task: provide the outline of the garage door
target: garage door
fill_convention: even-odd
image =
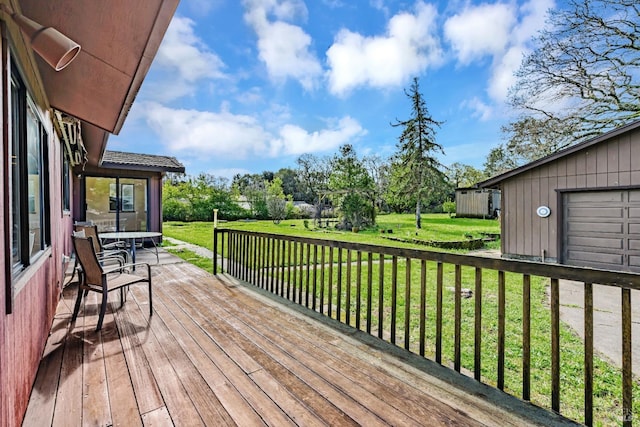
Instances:
[[[566,264],[617,270],[640,272],[640,190],[619,190],[609,191],[565,193],[563,202],[564,210],[564,222],[563,259]]]

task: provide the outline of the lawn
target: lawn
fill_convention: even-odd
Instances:
[[[404,331],[406,261],[398,259],[395,296],[390,285],[393,281],[389,265],[384,268],[383,308],[379,308],[379,288],[374,286],[369,296],[365,285],[359,289],[354,267],[349,281],[346,268],[342,268],[342,287],[338,289],[338,268],[303,268],[309,247],[301,244],[296,256],[290,263],[299,273],[291,279],[300,296],[303,284],[314,283],[313,275],[331,277],[332,288],[322,283],[310,291],[320,306],[331,307],[331,317],[337,318],[337,307],[340,306],[340,320],[344,322],[347,314],[351,316],[350,324],[355,325],[356,306],[365,307],[369,297],[373,300],[372,317],[372,333],[376,335],[378,326],[378,313],[382,311],[382,325],[385,340],[390,340],[392,317],[390,309],[392,301],[396,301],[395,331],[397,344],[402,346],[404,335],[410,335],[411,351],[418,353],[420,303],[419,298],[420,266],[414,262],[410,273],[409,329]],[[378,227],[357,233],[314,228],[302,221],[285,221],[279,224],[265,221],[243,221],[223,223],[219,227],[390,246],[399,246],[432,249],[414,244],[394,242],[384,238],[392,230],[391,236],[417,236],[412,215],[387,215],[378,217]],[[550,408],[550,315],[548,307],[548,279],[533,276],[531,283],[531,330],[532,334],[531,401],[540,406]],[[506,336],[505,391],[520,398],[522,391],[522,275],[506,274]],[[561,414],[579,421],[583,420],[583,356],[582,342],[568,326],[561,325]],[[494,272],[488,271],[483,278],[482,299],[482,381],[494,386],[497,381],[497,343],[498,299],[497,280]],[[621,418],[621,377],[620,370],[595,357],[594,412],[597,425],[617,424]],[[465,239],[467,233],[476,237],[484,233],[499,233],[499,223],[494,220],[448,218],[448,215],[425,215],[417,237],[424,240],[452,240]],[[194,243],[212,249],[212,223],[164,223],[164,232],[168,236]],[[474,298],[462,300],[462,320],[461,355],[463,370],[472,370],[474,362],[473,332],[474,322]],[[454,296],[446,289],[443,298],[442,364],[451,365],[454,351]],[[433,360],[435,351],[435,268],[430,262],[427,268],[427,319],[425,356]],[[462,271],[463,287],[474,289],[474,269],[465,267]],[[453,266],[445,264],[445,287],[452,286]],[[286,282],[285,269],[267,270],[279,274],[280,283]],[[380,262],[372,264],[372,277],[378,278]],[[640,401],[640,386],[634,386],[634,402]],[[364,329],[367,320],[363,309],[360,319],[360,328]],[[361,277],[366,277],[368,268],[365,262],[361,270]],[[287,266],[288,257],[283,255],[279,266]],[[199,265],[208,268],[209,260],[201,259]],[[194,261],[194,254],[184,253],[181,255]],[[346,261],[347,251],[342,251],[341,260]],[[499,248],[499,243],[491,242],[493,248]],[[640,413],[634,412],[634,418],[639,419]]]
[[[342,241],[347,241],[379,245],[418,248],[427,248],[419,244],[399,242],[387,238],[417,239],[423,241],[463,241],[471,238],[481,238],[483,233],[494,234],[500,234],[500,224],[496,220],[464,218],[451,218],[446,214],[426,214],[422,216],[422,227],[419,231],[415,227],[414,215],[389,214],[377,216],[377,226],[361,230],[357,233],[349,231],[341,231],[331,227],[314,227],[312,220],[285,220],[276,225],[271,221],[243,221],[223,222],[219,223],[219,228],[225,228],[324,239],[338,239]],[[190,223],[174,222],[164,222],[163,227],[163,232],[166,236],[196,244],[211,249],[213,245],[213,224],[209,222],[194,222]],[[487,242],[485,247],[499,249],[499,241],[494,242]]]

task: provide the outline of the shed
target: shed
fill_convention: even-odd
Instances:
[[[481,188],[498,188],[502,189],[501,240],[503,257],[541,261],[614,270],[640,272],[640,120],[638,120],[530,163],[478,184]]]
[[[483,218],[494,218],[498,217],[500,212],[501,194],[500,190],[491,188],[459,188],[455,190],[456,212],[456,217]]]

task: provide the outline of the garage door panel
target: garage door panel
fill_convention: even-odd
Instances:
[[[624,213],[624,209],[621,207],[600,207],[596,208],[592,207],[570,207],[568,210],[568,216],[571,218],[623,218]]]
[[[622,202],[624,197],[623,192],[619,191],[604,191],[600,192],[581,192],[573,193],[569,195],[569,203],[586,203],[591,204],[601,202]]]
[[[563,250],[563,259],[567,264],[608,269],[640,272],[640,190],[617,190],[613,191],[598,191],[567,193],[564,198]]]
[[[624,226],[623,222],[572,222],[568,224],[567,231],[570,233],[610,233],[619,234],[623,232]],[[640,233],[640,224],[638,224],[638,229]]]
[[[574,261],[588,262],[592,263],[605,264],[611,264],[621,266],[623,263],[623,258],[624,258],[622,254],[609,254],[596,252],[586,251],[573,250],[569,252],[569,258]]]
[[[610,238],[596,237],[574,236],[568,236],[568,243],[570,247],[577,246],[581,246],[595,248],[618,249],[622,249],[624,242],[622,238]]]
[[[630,190],[628,193],[628,198],[629,202],[636,202],[636,203],[640,202],[640,190]]]

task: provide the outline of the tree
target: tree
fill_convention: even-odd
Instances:
[[[479,170],[472,166],[456,162],[447,167],[447,176],[450,183],[456,188],[467,188],[472,187],[477,183],[483,181],[486,177],[483,171]]]
[[[414,78],[409,92],[405,91],[406,96],[411,100],[412,109],[410,118],[402,121],[396,119],[396,123],[392,123],[392,127],[402,127],[403,130],[399,138],[393,164],[396,169],[394,174],[395,180],[395,192],[415,195],[415,206],[416,228],[421,229],[421,207],[424,200],[429,191],[434,189],[433,184],[438,181],[437,176],[442,174],[439,170],[440,164],[434,156],[434,152],[444,153],[442,146],[435,142],[435,128],[441,126],[442,122],[437,121],[432,118],[427,108],[423,97],[419,90],[418,78]]]
[[[522,116],[504,129],[509,139],[509,148],[512,153],[528,153],[540,157],[585,138],[595,136],[605,131],[640,118],[640,14],[640,4],[635,0],[569,0],[567,9],[550,11],[546,28],[540,32],[535,41],[535,48],[524,60],[516,75],[517,81],[510,94],[510,104],[524,112]]]
[[[273,221],[276,224],[285,219],[287,215],[287,202],[282,186],[282,181],[279,177],[275,177],[271,183],[265,182],[267,194],[266,205],[269,216]]]
[[[492,177],[503,173],[516,167],[517,165],[514,159],[509,154],[503,144],[500,145],[491,149],[483,165],[485,176]]]
[[[329,176],[331,172],[330,160],[326,157],[320,158],[312,154],[303,154],[295,160],[298,165],[297,173],[303,192],[305,196],[303,200],[314,205],[315,209],[314,218],[316,222],[320,220],[327,196],[329,185]]]
[[[362,162],[357,156],[353,147],[349,143],[340,147],[340,155],[335,156],[332,162],[332,172],[329,178],[329,186],[335,206],[339,208],[342,215],[344,227],[359,227],[365,224],[373,224],[375,220],[375,211],[368,202],[369,196],[374,190],[373,182]]]

